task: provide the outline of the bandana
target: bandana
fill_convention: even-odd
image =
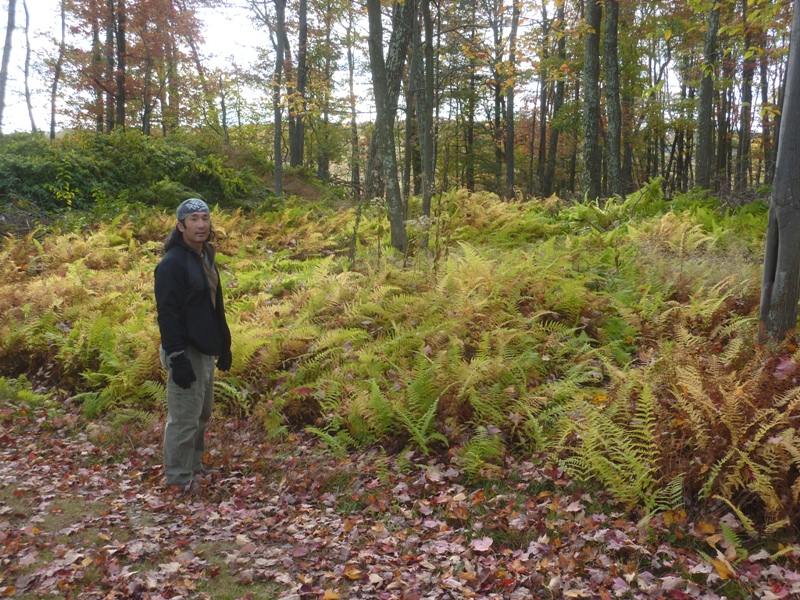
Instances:
[[[189,215],[192,213],[198,212],[210,214],[209,206],[202,200],[197,198],[191,198],[182,202],[177,209],[177,220],[182,221]]]

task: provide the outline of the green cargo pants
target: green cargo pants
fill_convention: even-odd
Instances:
[[[205,450],[205,436],[207,424],[212,413],[213,401],[213,388],[215,369],[215,357],[202,354],[191,345],[186,345],[186,354],[192,365],[197,379],[189,389],[183,389],[174,382],[164,348],[159,349],[161,362],[167,372],[167,395],[168,415],[164,437],[164,464],[166,484],[184,486],[192,481],[194,474],[202,469],[202,460]]]

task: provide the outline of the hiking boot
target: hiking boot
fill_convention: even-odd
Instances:
[[[174,484],[167,486],[167,493],[172,496],[175,497],[187,495],[192,495],[200,491],[200,486],[199,481],[193,480],[183,486]]]

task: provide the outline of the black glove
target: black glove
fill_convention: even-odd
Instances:
[[[232,354],[229,348],[222,351],[217,361],[217,368],[221,371],[229,371],[231,367],[232,363]]]
[[[172,377],[175,383],[184,389],[190,389],[192,382],[196,381],[196,377],[191,363],[184,353],[182,353],[175,356],[171,359],[170,365],[172,372]]]

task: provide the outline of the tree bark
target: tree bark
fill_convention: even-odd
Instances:
[[[620,73],[618,57],[618,34],[619,0],[606,0],[606,5],[604,43],[605,86],[607,121],[606,154],[606,164],[608,187],[609,194],[620,196],[624,194],[621,172],[621,148],[622,114],[620,100]]]
[[[709,11],[704,50],[704,61],[702,66],[703,76],[701,81],[699,102],[697,131],[698,137],[696,156],[696,179],[697,185],[705,189],[710,189],[712,176],[713,154],[713,109],[714,87],[714,75],[717,59],[717,38],[719,26],[719,8],[715,6]]]
[[[15,26],[16,0],[9,0],[8,5],[8,20],[2,58],[2,62],[0,65],[0,131],[2,131],[3,119],[5,107],[6,86],[8,77],[8,68],[12,46],[12,39]]]
[[[419,135],[422,165],[422,214],[430,217],[434,183],[434,150],[433,135],[434,73],[433,25],[430,7],[430,0],[421,0],[422,15],[425,33],[424,52],[424,85],[418,101],[418,112]]]
[[[383,56],[383,39],[376,40],[381,46],[381,57],[385,67],[387,82],[387,114],[377,117],[369,150],[367,169],[365,176],[365,194],[367,198],[382,197],[385,183],[383,179],[384,170],[383,165],[385,158],[378,152],[380,144],[375,138],[379,129],[386,129],[383,124],[379,127],[378,118],[389,118],[388,129],[393,131],[399,95],[401,89],[403,69],[412,34],[413,20],[416,9],[414,0],[407,0],[401,3],[395,1],[393,17],[393,28],[386,57]],[[397,180],[396,173],[393,178]]]
[[[286,32],[285,25],[285,12],[286,0],[274,0],[276,9],[276,57],[273,86],[273,106],[274,114],[273,125],[274,129],[273,136],[274,171],[274,190],[276,197],[281,198],[283,193],[282,177],[283,173],[281,140],[282,132],[281,84],[282,80]]]
[[[32,133],[36,133],[37,129],[34,118],[29,80],[31,47],[29,38],[30,24],[30,18],[27,4],[27,0],[23,0],[23,7],[25,15],[25,28],[26,52],[24,70],[24,92]]]
[[[354,77],[355,67],[353,47],[354,45],[354,28],[353,9],[349,10],[349,17],[347,33],[347,51],[348,73],[350,100],[350,132],[351,154],[350,164],[351,176],[351,182],[354,200],[357,202],[361,199],[360,167],[356,102],[356,96],[354,90]]]
[[[516,198],[515,189],[515,121],[514,104],[516,69],[516,53],[517,33],[520,17],[520,2],[514,0],[512,10],[512,19],[509,37],[509,61],[510,71],[507,75],[509,82],[506,88],[506,148],[505,155],[506,169],[505,196],[509,199]]]
[[[780,341],[797,326],[798,300],[800,296],[800,222],[800,171],[797,167],[800,162],[800,6],[795,2],[784,100],[775,176],[769,213],[759,320],[760,341]]]
[[[396,154],[394,138],[394,120],[391,114],[394,110],[388,76],[390,71],[387,66],[383,53],[383,31],[381,19],[381,7],[380,0],[367,0],[367,5],[369,24],[369,44],[370,66],[376,105],[376,116],[373,143],[377,156],[381,158],[382,170],[386,185],[386,193],[392,246],[399,251],[404,252],[407,246],[407,236],[401,195],[397,173]],[[406,0],[405,5],[413,4],[411,0]]]
[[[752,87],[756,63],[755,57],[750,50],[753,42],[752,26],[748,21],[748,0],[742,0],[742,17],[744,29],[744,58],[742,74],[741,103],[741,113],[735,177],[735,190],[742,191],[748,186],[748,174],[750,166],[750,160],[753,92]]]
[[[552,115],[554,120],[551,125],[546,169],[542,183],[542,193],[544,197],[549,197],[554,193],[555,173],[560,133],[560,125],[555,123],[564,101],[566,73],[561,73],[556,83]],[[556,17],[556,22],[560,33],[557,44],[557,55],[561,64],[565,64],[566,58],[566,36],[564,31],[565,23],[565,14],[564,3],[560,3]]]
[[[61,38],[59,46],[59,52],[54,70],[53,81],[51,87],[51,98],[50,107],[51,111],[50,126],[50,139],[55,141],[56,115],[56,103],[59,83],[66,50],[65,40],[66,34],[66,11],[65,6],[66,0],[62,0],[60,4],[61,32]]]
[[[116,38],[117,61],[116,82],[116,113],[115,126],[121,127],[124,131],[127,100],[126,77],[127,79],[126,66],[127,53],[126,36],[126,4],[125,0],[118,0],[117,16],[115,32]]]
[[[307,5],[307,0],[300,0],[298,10],[298,44],[297,67],[297,77],[295,91],[295,105],[299,108],[290,140],[290,164],[293,168],[303,165],[305,132],[305,96],[307,76],[307,48],[308,42]]]
[[[547,12],[547,2],[542,2],[542,25],[541,38],[543,47],[539,75],[540,82],[539,137],[538,159],[536,168],[538,182],[540,189],[544,187],[544,182],[548,159],[547,133],[548,125],[547,115],[549,98],[548,71],[548,64],[549,54],[547,44],[551,25]],[[534,134],[534,127],[532,122],[531,132],[530,157],[531,164],[533,162],[534,148],[533,138]],[[555,116],[555,107],[551,115]],[[552,124],[550,128],[552,134],[553,129]],[[559,7],[564,7],[562,2]]]
[[[601,191],[602,160],[599,142],[600,102],[599,78],[600,74],[599,36],[602,16],[602,7],[601,0],[586,0],[586,22],[589,29],[586,34],[584,49],[584,70],[583,77],[584,99],[583,122],[584,141],[583,146],[583,191],[587,198],[591,200],[599,198]]]

